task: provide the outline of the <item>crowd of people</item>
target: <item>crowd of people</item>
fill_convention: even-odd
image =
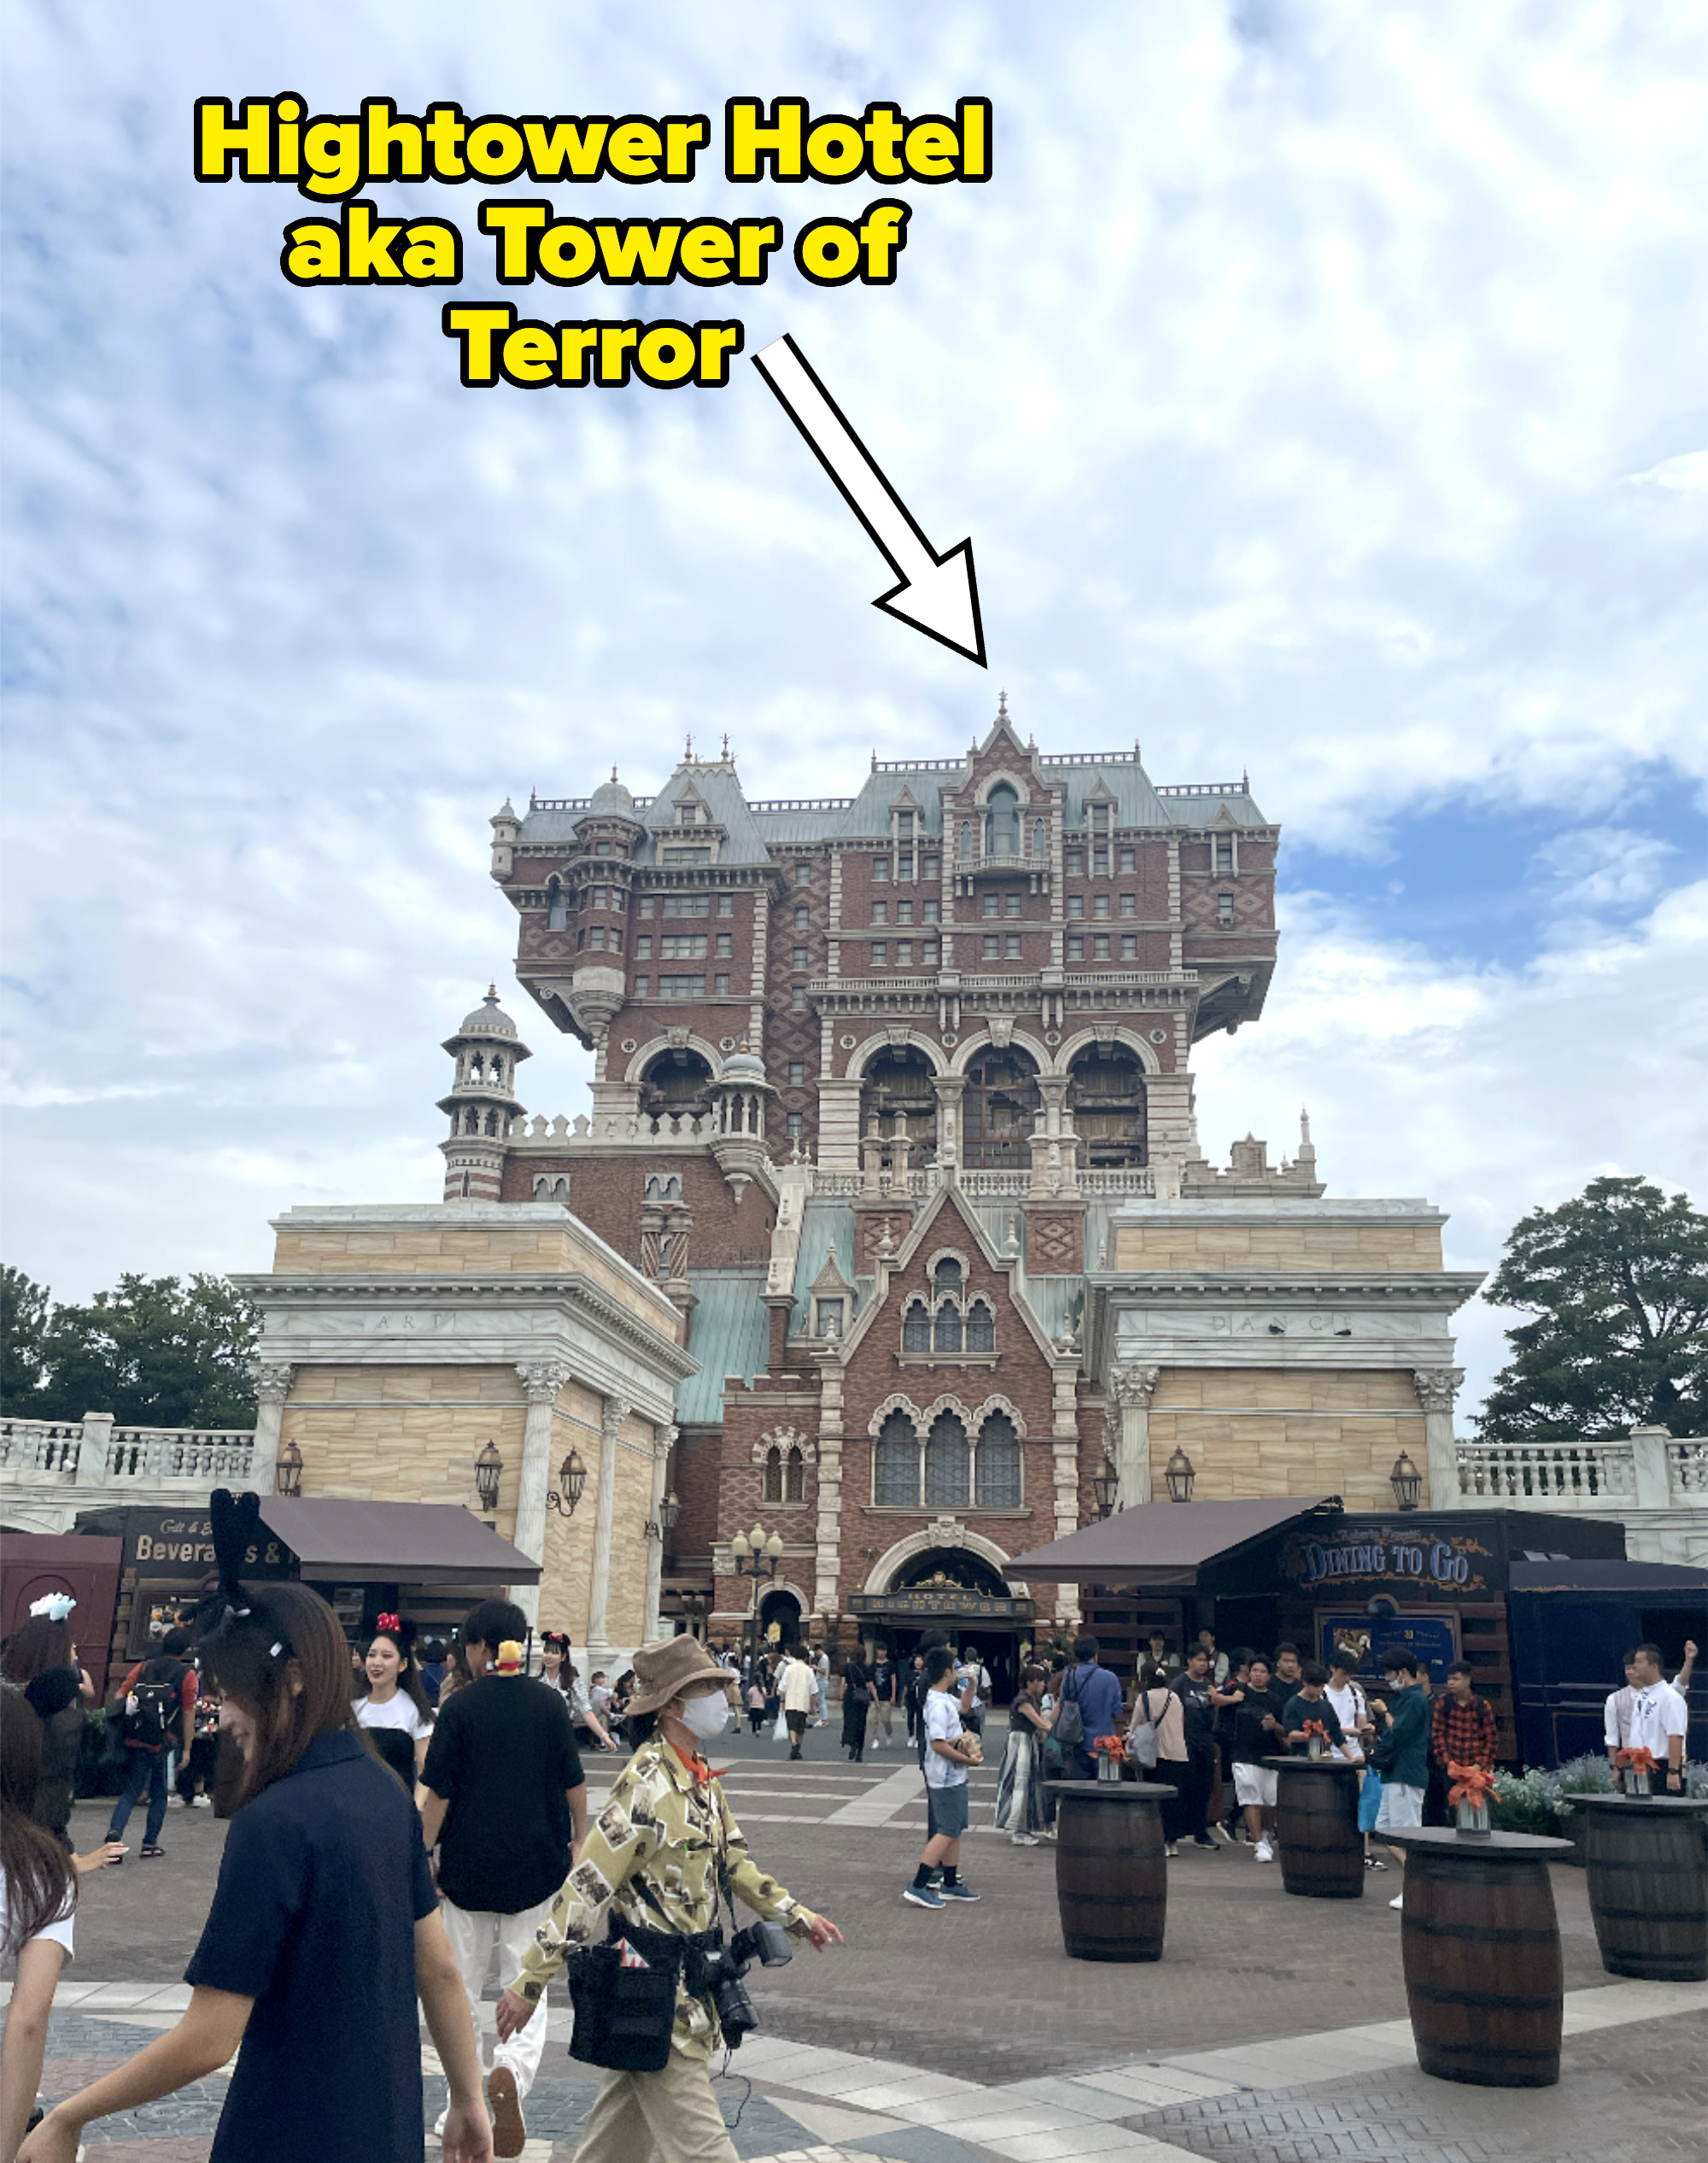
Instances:
[[[436,2128],[453,2163],[524,2153],[526,2099],[542,2061],[547,1985],[569,1963],[577,2011],[573,2050],[607,2070],[581,2143],[584,2163],[732,2161],[704,2069],[752,2019],[722,1928],[734,1892],[783,1937],[831,1945],[839,1933],[752,1865],[705,1749],[743,1711],[798,1759],[808,1727],[829,1723],[832,1666],[824,1646],[703,1647],[690,1635],[643,1648],[617,1677],[578,1669],[567,1635],[533,1637],[521,1610],[503,1599],[480,1602],[447,1644],[389,1612],[353,1648],[325,1603],[297,1584],[246,1588],[231,1566],[215,1594],[113,1682],[109,1722],[125,1766],[105,1841],[79,1856],[68,1837],[79,1730],[97,1693],[77,1653],[67,1597],[43,1600],[0,1652],[0,1948],[14,1985],[0,2066],[0,2163],[71,2163],[82,2128],[237,2061],[213,2151],[216,2163],[313,2153],[414,2158],[421,2096],[417,2000],[444,2067],[449,2097]],[[1175,1791],[1162,1808],[1167,1855],[1245,1844],[1258,1864],[1277,1859],[1277,1756],[1328,1753],[1357,1765],[1367,1867],[1399,1868],[1383,1832],[1447,1821],[1447,1784],[1467,1766],[1494,1771],[1499,1725],[1467,1663],[1449,1665],[1439,1690],[1403,1646],[1384,1651],[1372,1688],[1365,1646],[1339,1645],[1325,1667],[1290,1645],[1222,1651],[1208,1628],[1179,1651],[1155,1634],[1126,1686],[1091,1636],[1028,1648],[1011,1704],[995,1793],[995,1827],[1021,1847],[1054,1838],[1053,1780],[1096,1779],[1101,1756]],[[212,1906],[188,1972],[191,2006],[178,2026],[28,2130],[56,1978],[73,1950],[79,1880],[124,1862],[131,1814],[147,1801],[141,1859],[161,1856],[173,1765],[180,1803],[232,1815]],[[905,1657],[883,1643],[848,1656],[840,1670],[841,1749],[857,1764],[869,1745],[914,1750],[927,1795],[927,1838],[904,1899],[928,1910],[979,1900],[960,1870],[993,1681],[979,1651],[929,1629]],[[1622,1778],[1647,1759],[1663,1792],[1681,1788],[1693,1643],[1670,1682],[1656,1646],[1635,1646],[1606,1710],[1606,1745]],[[629,1754],[605,1806],[589,1825],[583,1753]],[[503,1988],[489,2066],[481,2062],[481,1996],[494,1974]],[[636,2055],[641,2002],[652,2006],[649,2055]],[[241,1553],[229,1502],[215,1520]]]

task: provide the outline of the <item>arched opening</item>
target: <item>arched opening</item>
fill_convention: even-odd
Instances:
[[[799,1602],[793,1593],[783,1588],[775,1588],[765,1594],[760,1608],[760,1629],[762,1637],[769,1644],[792,1646],[799,1644],[801,1636],[801,1612]]]
[[[1001,1412],[988,1414],[980,1431],[975,1458],[976,1506],[989,1509],[1019,1508],[1021,1505],[1021,1458],[1020,1439],[1013,1419]]]
[[[1020,821],[1017,792],[1008,783],[999,783],[991,790],[986,804],[986,853],[992,856],[1018,856],[1020,852]]]
[[[965,1426],[956,1414],[944,1412],[933,1423],[925,1449],[925,1501],[927,1507],[967,1507],[969,1498],[970,1452]]]
[[[955,1256],[944,1256],[937,1261],[933,1272],[933,1289],[939,1293],[958,1293],[962,1286],[963,1273],[962,1263]]]
[[[1121,1168],[1141,1166],[1148,1162],[1145,1091],[1142,1064],[1135,1053],[1126,1046],[1113,1042],[1090,1046],[1075,1057],[1070,1068],[1067,1102],[1077,1134],[1085,1147],[1085,1162],[1091,1167]]]
[[[994,1316],[989,1305],[982,1299],[974,1301],[967,1311],[965,1327],[965,1350],[969,1353],[993,1353],[995,1349],[994,1337],[995,1334]]]
[[[769,1449],[764,1461],[763,1487],[763,1500],[767,1503],[781,1503],[783,1499],[784,1477],[782,1453],[779,1447],[774,1446]]]
[[[783,1467],[785,1502],[798,1504],[804,1500],[804,1459],[798,1447],[791,1447]]]
[[[875,1506],[918,1508],[920,1494],[919,1439],[913,1422],[904,1412],[892,1411],[882,1424],[874,1448],[874,1502]]]
[[[650,1062],[640,1083],[640,1102],[642,1115],[652,1118],[704,1115],[710,1107],[713,1076],[707,1061],[693,1049],[684,1047],[668,1049]]]
[[[1033,1131],[1041,1102],[1035,1064],[1027,1054],[1013,1047],[1000,1049],[991,1047],[980,1051],[970,1062],[963,1102],[963,1155],[969,1169],[1024,1168],[1027,1161],[1026,1140]]]
[[[922,1300],[915,1300],[909,1305],[904,1318],[902,1349],[905,1353],[922,1353],[929,1352],[931,1346],[931,1323],[929,1311]]]
[[[945,1299],[937,1308],[933,1328],[933,1349],[939,1353],[957,1353],[962,1349],[962,1322],[960,1309],[951,1299]]]
[[[967,1549],[935,1547],[910,1558],[897,1570],[891,1591],[913,1586],[939,1583],[1007,1600],[1013,1597],[1013,1588],[993,1565]]]
[[[937,1103],[931,1064],[923,1053],[913,1047],[887,1048],[873,1059],[865,1071],[861,1090],[861,1132],[869,1136],[875,1131],[878,1138],[889,1141],[903,1132],[914,1147],[915,1166],[924,1152],[934,1151],[937,1136]]]
[[[559,879],[554,876],[547,881],[548,928],[555,930],[566,928],[569,911],[569,903]]]
[[[1032,855],[1035,860],[1041,862],[1048,856],[1048,839],[1046,825],[1043,820],[1033,821],[1032,830]]]

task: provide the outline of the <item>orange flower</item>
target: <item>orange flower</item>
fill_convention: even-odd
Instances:
[[[1652,1752],[1646,1747],[1637,1746],[1623,1749],[1616,1754],[1614,1763],[1617,1768],[1631,1770],[1641,1773],[1653,1773],[1658,1768]]]
[[[1104,1755],[1115,1763],[1126,1762],[1126,1754],[1122,1739],[1112,1733],[1095,1739],[1092,1746],[1093,1753]]]
[[[1454,1806],[1465,1800],[1480,1803],[1495,1786],[1493,1774],[1479,1765],[1465,1766],[1450,1763],[1448,1768],[1450,1778],[1455,1784],[1449,1788],[1448,1800]]]

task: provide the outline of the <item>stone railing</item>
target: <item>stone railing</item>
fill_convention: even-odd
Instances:
[[[0,1480],[23,1487],[134,1488],[139,1491],[203,1488],[249,1478],[254,1459],[254,1430],[173,1429],[115,1426],[108,1414],[89,1414],[80,1422],[59,1423],[11,1418],[0,1420]]]
[[[1708,1509],[1708,1437],[1673,1437],[1663,1429],[1638,1427],[1629,1437],[1509,1444],[1460,1441],[1455,1445],[1460,1499],[1565,1511],[1578,1508],[1610,1512],[1617,1507]]]

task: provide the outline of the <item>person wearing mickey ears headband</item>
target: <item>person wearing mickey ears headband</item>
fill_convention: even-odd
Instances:
[[[472,2023],[444,1929],[413,1806],[357,1732],[348,1693],[347,1646],[334,1613],[308,1587],[290,1581],[246,1588],[238,1575],[246,1551],[260,1537],[258,1497],[220,1490],[209,1505],[221,1589],[198,1619],[199,1648],[245,1766],[237,1811],[230,1822],[211,1909],[185,1975],[191,2002],[177,2023],[118,2068],[56,2105],[20,2147],[19,2163],[74,2163],[82,2131],[94,2119],[137,2108],[214,2073],[236,2055],[208,2163],[422,2162],[424,2108],[418,1997],[451,2089],[442,2149],[446,2163],[487,2163],[494,2152]]]
[[[664,2163],[735,2163],[735,2154],[706,2073],[727,2033],[720,2006],[703,1988],[707,1938],[720,1929],[720,1898],[731,1916],[735,1896],[762,1919],[822,1950],[842,1940],[834,1924],[806,1909],[752,1860],[720,1783],[701,1752],[725,1730],[731,1710],[728,1692],[739,1675],[714,1663],[699,1641],[687,1634],[641,1647],[634,1657],[637,1688],[628,1711],[635,1751],[611,1791],[518,1973],[498,2002],[497,2029],[507,2039],[536,2026],[547,1985],[574,1950],[596,1946],[608,1936],[625,1966],[652,1965],[675,1955],[675,2007],[664,2006],[658,2043],[664,2061],[658,2070],[614,2070],[611,2055],[590,2060],[611,2067],[582,2125],[576,2163],[645,2163],[655,2147]],[[578,2009],[575,2049],[587,2055]]]
[[[355,1700],[355,1717],[381,1757],[396,1773],[412,1794],[425,1758],[435,1719],[414,1658],[415,1624],[393,1613],[380,1613],[364,1663],[369,1685],[368,1696]]]

